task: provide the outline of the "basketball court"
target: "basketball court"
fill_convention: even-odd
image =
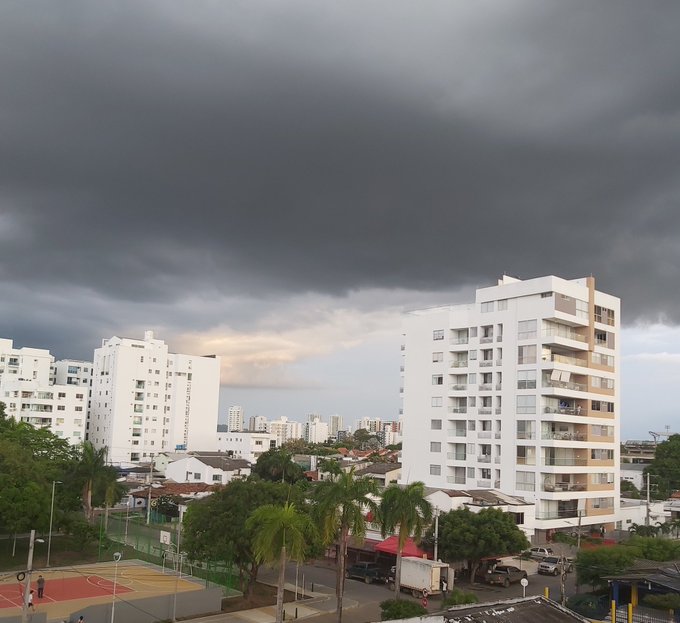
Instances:
[[[149,563],[134,560],[119,562],[117,566],[112,562],[83,566],[33,571],[31,587],[34,591],[35,612],[45,612],[48,620],[66,620],[80,608],[96,604],[111,603],[114,597],[114,583],[116,601],[128,601],[189,591],[204,590],[204,582],[184,575],[180,578],[172,569],[163,569]],[[0,617],[17,615],[21,613],[25,582],[18,582],[16,574],[4,574],[0,580]],[[37,579],[40,574],[45,578],[44,598],[38,598]]]

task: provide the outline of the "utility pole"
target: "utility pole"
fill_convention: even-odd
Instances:
[[[560,602],[562,607],[566,607],[566,585],[565,587],[566,579],[566,575],[565,558],[563,555],[561,558],[561,567],[560,590]]]
[[[31,578],[33,563],[33,558],[35,538],[35,530],[31,530],[30,535],[28,555],[27,567],[23,597],[23,601],[21,619],[21,623],[27,623],[28,619],[28,603],[31,586]]]
[[[435,510],[435,517],[434,540],[434,561],[438,561],[438,541],[439,519],[439,510],[437,507]]]
[[[580,549],[581,539],[581,524],[582,512],[580,509],[578,512],[577,537],[577,553]]]
[[[150,524],[151,510],[151,489],[152,485],[153,463],[154,465],[153,459],[154,455],[152,452],[150,455],[149,482],[148,494],[147,505],[147,517],[146,524],[148,525]]]
[[[645,525],[648,526],[650,525],[650,475],[648,472],[647,476],[646,491],[646,510]]]

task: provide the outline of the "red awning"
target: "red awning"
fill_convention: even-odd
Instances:
[[[375,546],[375,550],[396,555],[398,551],[398,540],[396,536],[392,536]],[[411,557],[417,557],[419,558],[426,557],[426,552],[420,549],[411,538],[408,538],[402,552],[402,556]]]

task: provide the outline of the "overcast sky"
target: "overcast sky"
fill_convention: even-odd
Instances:
[[[677,407],[670,391],[680,372],[679,206],[680,188],[680,3],[631,0],[382,2],[121,0],[114,2],[8,0],[0,4],[0,336],[13,338],[17,346],[47,347],[58,357],[88,358],[104,336],[140,337],[150,327],[177,352],[217,353],[223,356],[223,405],[242,403],[247,415],[303,417],[309,412],[394,419],[398,412],[400,322],[404,309],[464,301],[476,286],[491,285],[503,272],[526,278],[549,274],[572,278],[595,274],[598,288],[621,297],[624,305],[623,436],[647,437],[647,429],[677,424]]]

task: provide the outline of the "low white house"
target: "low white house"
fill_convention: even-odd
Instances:
[[[251,471],[250,463],[242,459],[234,459],[221,455],[219,456],[188,456],[169,463],[166,468],[165,474],[167,479],[180,483],[226,484],[235,478],[244,478],[250,475]]]
[[[218,427],[217,436],[217,446],[219,451],[233,458],[238,458],[243,459],[251,463],[255,463],[261,454],[271,449],[276,447],[277,440],[276,435],[267,432],[247,431],[239,431],[235,432],[231,431],[219,430],[223,427]]]

